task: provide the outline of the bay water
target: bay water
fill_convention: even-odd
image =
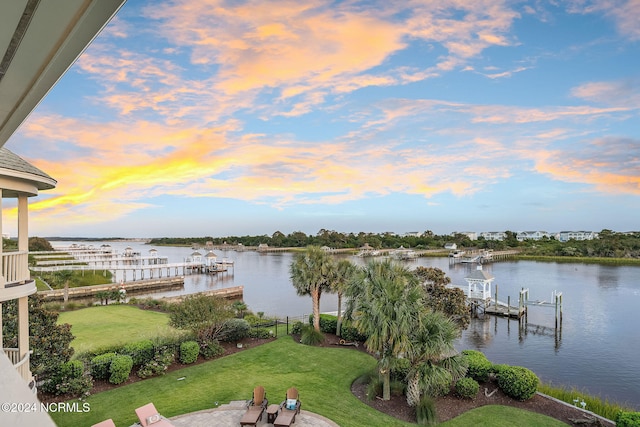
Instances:
[[[483,269],[495,277],[492,295],[497,284],[499,300],[517,305],[520,288],[529,288],[530,300],[551,302],[553,291],[563,292],[562,321],[556,328],[555,308],[530,305],[526,324],[500,317],[490,316],[474,319],[455,345],[458,350],[471,349],[482,351],[493,362],[527,367],[536,373],[542,381],[579,390],[640,410],[640,267],[589,264],[522,261],[503,261],[484,265]],[[260,253],[253,251],[214,251],[218,257],[233,260],[235,266],[226,273],[186,275],[184,289],[158,292],[148,295],[156,298],[242,285],[244,289],[244,301],[253,312],[264,312],[266,316],[298,316],[311,313],[311,298],[297,295],[289,278],[289,266],[293,258],[291,253]],[[408,267],[427,266],[440,268],[451,278],[453,284],[462,285],[476,264],[449,264],[448,258],[420,258],[405,262]],[[182,262],[194,252],[190,247],[154,247],[169,263]],[[141,242],[107,242],[121,255],[127,245],[145,257],[152,247]],[[337,295],[324,293],[321,299],[321,312],[337,311]],[[65,247],[75,243],[100,247],[104,242],[54,242],[54,247]],[[361,258],[344,256],[361,265],[367,262]],[[118,273],[113,281],[131,280]]]

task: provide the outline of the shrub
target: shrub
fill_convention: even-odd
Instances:
[[[489,375],[493,366],[483,353],[475,350],[465,350],[461,352],[466,358],[468,362],[468,367],[467,376],[471,377],[477,381],[484,382],[489,379]]]
[[[616,427],[640,427],[640,412],[629,412],[621,411],[616,418]]]
[[[158,348],[154,358],[150,361],[141,366],[137,373],[140,378],[146,378],[158,375],[163,375],[167,369],[175,360],[175,353],[171,347],[164,346]]]
[[[317,331],[312,325],[305,325],[302,327],[300,343],[307,345],[315,345],[319,344],[324,341],[324,335],[321,331]]]
[[[298,335],[301,334],[302,330],[303,324],[301,321],[298,321],[294,322],[291,328],[290,333],[294,335]]]
[[[271,330],[267,328],[251,328],[250,332],[249,333],[249,337],[253,338],[262,339],[266,339],[272,337],[273,334]]]
[[[43,391],[54,395],[69,394],[80,396],[87,395],[93,386],[92,378],[88,375],[84,375],[84,366],[82,362],[78,360],[74,360],[61,364],[51,377],[44,382],[42,386]]]
[[[246,320],[242,319],[233,318],[226,321],[223,326],[222,330],[220,334],[221,340],[225,342],[236,342],[241,340],[249,336],[250,329],[251,329],[249,324]]]
[[[133,366],[133,360],[131,356],[125,355],[117,355],[111,362],[109,371],[110,373],[109,382],[113,384],[121,384],[129,378],[130,373]]]
[[[211,359],[223,354],[225,350],[219,343],[218,340],[206,340],[200,343],[200,354],[206,359]]]
[[[347,341],[355,341],[362,342],[366,341],[367,337],[359,332],[356,328],[352,326],[347,324],[343,324],[341,328],[341,337]]]
[[[200,351],[200,345],[195,341],[184,341],[180,346],[179,360],[183,364],[187,364],[194,363],[197,359],[198,355]]]
[[[490,372],[492,374],[497,378],[497,377],[502,371],[503,370],[511,367],[510,365],[506,364],[495,364],[493,365],[492,366]]]
[[[418,425],[428,426],[432,426],[437,424],[437,418],[435,402],[432,398],[428,396],[423,396],[419,402],[416,408],[416,417]]]
[[[335,333],[337,328],[337,316],[326,314],[320,314],[320,320],[319,318],[320,327],[320,331],[327,333]],[[313,324],[313,315],[309,315],[309,324]]]
[[[91,375],[96,379],[106,379],[109,377],[110,367],[112,360],[116,357],[116,353],[110,352],[96,356],[91,359]]]
[[[526,368],[518,366],[512,366],[501,370],[497,378],[498,385],[503,392],[509,396],[522,401],[529,399],[535,394],[539,381],[538,377],[533,372]]]
[[[371,377],[367,385],[366,392],[366,396],[368,400],[372,401],[378,396],[382,395],[383,389],[383,382],[377,374],[375,377]]]
[[[474,399],[477,395],[479,390],[479,385],[477,381],[472,378],[468,377],[464,377],[456,382],[455,387],[456,394],[462,398],[470,399]]]
[[[153,342],[150,340],[145,340],[137,342],[131,343],[124,346],[121,352],[122,354],[131,356],[133,360],[133,364],[137,366],[145,363],[153,359],[155,351]]]

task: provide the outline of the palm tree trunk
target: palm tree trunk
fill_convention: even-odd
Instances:
[[[391,369],[387,368],[383,370],[381,370],[381,374],[383,379],[383,400],[390,400],[390,370]]]
[[[338,300],[337,305],[338,303],[337,319],[336,334],[337,336],[341,336],[342,316],[342,311],[341,307],[342,301],[342,293],[338,291]]]
[[[420,398],[419,378],[417,373],[411,376],[408,381],[407,389],[406,393],[407,401],[408,406],[413,407],[417,406],[419,402]]]
[[[320,331],[320,290],[315,290],[311,292],[312,299],[313,319],[313,325],[315,330]]]

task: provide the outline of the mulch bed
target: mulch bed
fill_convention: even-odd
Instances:
[[[506,396],[493,382],[480,383],[480,390],[475,399],[459,399],[452,394],[436,399],[436,410],[439,422],[444,422],[472,409],[487,405],[499,405],[510,406],[543,414],[559,420],[570,425],[586,425],[581,423],[575,423],[570,420],[585,420],[589,418],[579,409],[556,401],[537,394],[529,400],[522,402]],[[368,400],[366,396],[366,385],[359,382],[354,382],[351,388],[352,393],[364,403],[379,411],[406,422],[415,423],[415,410],[407,405],[405,396],[392,396],[388,402],[380,399]],[[241,341],[243,347],[239,349],[236,343],[221,343],[225,350],[224,356],[246,350],[273,340],[273,338],[263,339],[247,338]],[[334,334],[325,334],[325,340],[320,346],[325,347],[346,347],[359,351],[368,352],[362,342],[356,346],[346,343]],[[129,379],[122,384],[114,385],[102,380],[96,380],[90,394],[97,393],[143,380],[133,373]],[[68,396],[54,396],[39,392],[37,397],[43,402],[48,403],[68,400]],[[209,361],[200,357],[193,364],[187,365],[175,363],[169,367],[166,372],[170,372]],[[597,419],[592,426],[615,427],[615,423]],[[292,339],[299,343],[299,336],[293,334]]]
[[[237,343],[220,343],[225,350],[221,357],[243,351],[249,348],[255,347],[273,340],[275,338],[264,339],[250,338],[246,338],[238,342],[242,344],[242,348],[238,348]],[[128,380],[120,384],[115,385],[110,383],[106,380],[94,380],[94,386],[89,393],[93,394],[130,384],[144,380],[136,376],[135,367]],[[45,393],[40,390],[38,392],[38,399],[43,403],[61,402],[69,400],[69,396],[65,395],[57,396]],[[183,368],[200,364],[214,359],[205,359],[201,356],[193,363],[188,365],[184,365],[178,362],[174,363],[168,367],[165,373],[169,373]]]

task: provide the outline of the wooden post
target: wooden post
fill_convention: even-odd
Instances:
[[[495,290],[495,303],[494,301],[496,311],[497,311],[498,299],[498,286],[496,283]]]
[[[509,319],[510,317],[511,312],[510,307],[510,294],[508,297],[508,302],[507,300],[508,305],[507,310],[507,315]]]

